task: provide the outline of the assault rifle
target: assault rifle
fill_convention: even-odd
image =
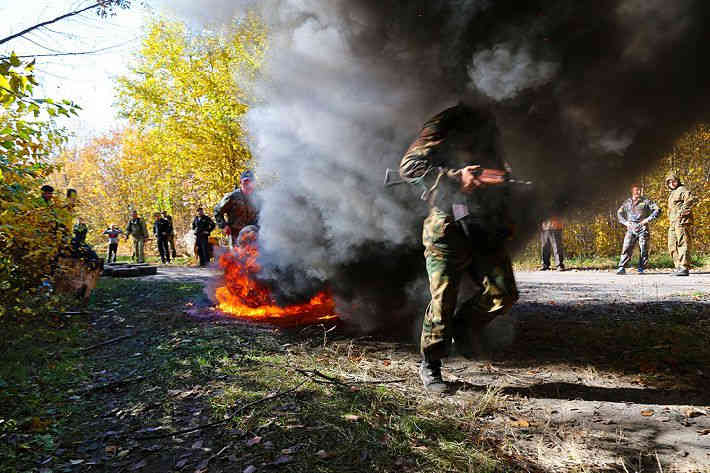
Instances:
[[[507,172],[502,170],[486,168],[480,168],[475,171],[475,175],[483,182],[498,182],[502,176],[505,184],[532,186],[534,182],[507,177]],[[389,187],[407,183],[407,181],[393,177],[398,173],[390,168],[387,168],[385,173],[384,184],[385,187]]]

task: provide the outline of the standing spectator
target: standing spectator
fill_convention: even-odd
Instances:
[[[648,261],[648,246],[650,242],[650,235],[648,224],[657,218],[660,213],[660,209],[656,203],[647,198],[642,195],[641,187],[637,185],[632,185],[631,190],[632,196],[624,202],[617,211],[617,217],[619,222],[627,228],[627,230],[624,240],[620,259],[618,269],[616,274],[621,275],[626,274],[625,267],[631,259],[634,247],[638,241],[640,254],[639,258],[638,273],[643,273]]]
[[[198,251],[200,268],[207,265],[209,261],[209,236],[216,226],[213,220],[209,216],[205,215],[203,208],[199,207],[197,210],[198,215],[194,219],[192,223],[192,228],[196,237],[196,244]]]
[[[41,188],[41,196],[43,200],[43,201],[46,205],[50,205],[52,201],[54,194],[54,189],[52,186],[48,185],[43,185]]]
[[[134,250],[134,258],[137,263],[144,263],[144,245],[149,236],[147,228],[144,220],[138,216],[138,212],[134,210],[132,213],[132,218],[127,225],[125,233],[125,237],[127,240],[129,236],[133,236]]]
[[[551,252],[554,253],[556,266],[559,271],[565,271],[564,260],[563,235],[564,223],[559,216],[552,216],[541,223],[542,262],[541,271],[545,271],[550,269],[550,260]]]
[[[78,245],[84,244],[86,242],[86,238],[88,233],[88,227],[84,221],[83,217],[78,217],[78,222],[73,227],[73,241]]]
[[[116,261],[117,250],[118,248],[119,237],[123,232],[119,229],[117,225],[113,224],[108,229],[103,232],[103,234],[108,236],[109,240],[108,250],[107,257],[107,263],[112,263]]]
[[[688,276],[690,267],[691,235],[690,229],[693,223],[692,208],[696,204],[696,199],[687,187],[683,185],[675,172],[671,171],[666,176],[665,183],[670,191],[668,203],[669,213],[668,248],[676,269],[675,276]]]
[[[162,217],[169,221],[170,225],[170,236],[168,240],[169,245],[173,260],[177,258],[175,243],[175,234],[172,216],[167,213],[167,211],[162,211]]]
[[[233,248],[237,246],[237,240],[239,232],[246,226],[251,225],[258,226],[258,220],[260,204],[260,200],[255,193],[254,173],[250,170],[245,170],[241,175],[239,184],[234,191],[224,196],[214,209],[214,214],[216,223],[230,238],[231,244]]]
[[[154,215],[153,233],[156,238],[161,261],[163,264],[170,263],[170,254],[168,241],[169,241],[171,230],[171,226],[169,221],[161,216],[161,214],[156,212]]]

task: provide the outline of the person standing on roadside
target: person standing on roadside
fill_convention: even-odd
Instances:
[[[220,202],[215,206],[214,211],[215,222],[230,238],[232,248],[239,246],[237,242],[239,232],[246,226],[251,225],[258,226],[260,202],[258,197],[255,193],[255,179],[252,170],[245,170],[241,175],[239,184],[234,191],[224,196]]]
[[[171,227],[170,223],[167,219],[163,218],[161,214],[156,212],[154,215],[153,233],[157,241],[158,249],[161,258],[161,262],[164,264],[170,263],[171,261],[168,241],[170,237]]]
[[[545,271],[550,269],[550,261],[551,253],[554,253],[556,268],[560,271],[565,271],[564,260],[563,235],[564,223],[561,217],[554,215],[542,222],[541,227],[541,241],[542,265],[539,271]]]
[[[196,240],[196,245],[198,250],[199,262],[200,267],[206,266],[209,262],[209,236],[216,226],[214,221],[209,216],[205,215],[203,208],[201,207],[197,209],[197,214],[192,223],[192,228],[195,234]]]
[[[109,242],[106,263],[113,263],[116,261],[117,249],[118,249],[119,237],[123,232],[119,229],[117,225],[113,224],[108,229],[103,232],[103,234],[108,236]]]
[[[177,258],[175,243],[175,233],[174,228],[173,219],[171,215],[169,215],[167,211],[162,211],[162,217],[168,221],[170,225],[170,234],[168,242],[173,259]]]
[[[650,241],[649,223],[656,219],[660,214],[660,208],[656,203],[642,195],[642,188],[638,185],[632,185],[631,190],[631,197],[624,202],[617,211],[618,221],[627,228],[623,244],[620,260],[616,274],[621,275],[626,274],[625,268],[631,259],[634,248],[638,242],[640,254],[637,273],[642,274],[648,262],[648,248]]]
[[[669,215],[668,248],[676,269],[675,276],[689,276],[691,254],[691,228],[693,223],[692,208],[697,200],[686,186],[684,186],[675,172],[671,171],[666,176],[665,183],[670,192],[668,201]]]
[[[138,216],[138,212],[134,210],[132,213],[132,217],[127,226],[125,232],[125,239],[127,240],[129,236],[133,236],[134,252],[133,257],[137,263],[144,263],[145,260],[144,255],[144,246],[145,242],[149,237],[148,231],[144,220]]]

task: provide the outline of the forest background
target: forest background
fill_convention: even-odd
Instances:
[[[235,23],[227,31],[194,33],[182,22],[163,19],[150,24],[131,74],[117,79],[118,110],[130,125],[92,140],[84,146],[65,149],[57,159],[61,169],[51,177],[56,186],[77,188],[81,197],[81,212],[93,230],[89,239],[96,245],[104,242],[100,231],[113,222],[123,227],[134,207],[145,217],[163,209],[174,216],[179,236],[188,232],[197,205],[210,209],[238,182],[238,175],[249,163],[248,132],[242,120],[252,97],[250,89],[267,49],[267,30],[253,17]],[[677,170],[699,199],[695,212],[695,252],[702,255],[710,252],[710,127],[700,124],[679,139],[673,150],[638,180],[646,195],[665,209],[668,194],[662,180],[669,169]],[[619,188],[619,194],[591,203],[586,209],[572,209],[566,214],[565,249],[569,257],[580,259],[618,256],[625,229],[617,222],[616,210],[631,191]],[[666,253],[667,212],[652,225],[651,253]],[[534,238],[522,253],[522,259],[534,259],[539,252],[539,242]]]

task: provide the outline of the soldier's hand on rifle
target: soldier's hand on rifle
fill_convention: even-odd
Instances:
[[[460,178],[460,182],[461,184],[460,188],[461,192],[466,193],[470,193],[474,190],[484,185],[478,178],[482,169],[481,166],[475,165],[471,166],[467,166],[458,170],[457,172]]]

